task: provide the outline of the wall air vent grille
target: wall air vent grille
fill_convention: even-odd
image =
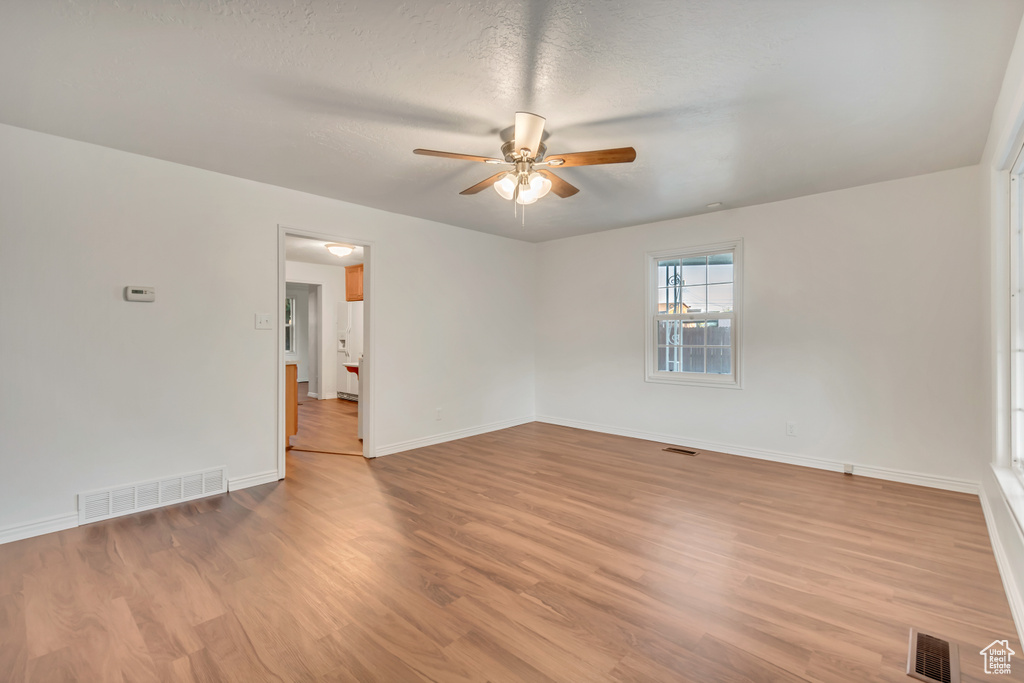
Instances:
[[[206,473],[205,472],[203,479],[203,489],[204,493],[209,493],[222,491],[224,488],[224,479],[222,470],[218,470]]]
[[[159,484],[155,482],[144,484],[136,486],[137,498],[137,505],[139,509],[151,507],[159,504]]]
[[[183,482],[184,498],[192,498],[203,494],[203,476],[201,473],[183,477]]]
[[[908,659],[907,674],[912,678],[933,683],[961,683],[958,649],[956,644],[948,640],[921,632],[911,627]]]
[[[91,494],[81,498],[82,502],[80,506],[80,516],[85,515],[87,519],[103,518],[110,515],[110,491],[103,491],[105,492]]]
[[[222,466],[215,468],[173,477],[87,492],[79,494],[79,523],[84,524],[175,503],[226,492],[226,469]]]
[[[179,477],[174,479],[162,480],[160,483],[160,497],[162,502],[172,502],[182,499],[182,479]]]
[[[111,514],[119,514],[134,510],[136,505],[135,500],[135,487],[129,487],[116,490],[112,492]]]

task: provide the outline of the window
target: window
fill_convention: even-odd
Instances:
[[[285,352],[293,354],[296,353],[295,326],[294,319],[294,314],[296,303],[295,298],[286,298],[285,305],[284,323],[285,345]]]
[[[1024,229],[1024,188],[1024,159],[1018,158],[1010,178],[1010,247],[1011,251],[1010,266],[1010,325],[1011,343],[1010,364],[1011,418],[1010,422],[1012,467],[1020,478],[1024,481],[1024,361],[1021,357],[1024,346]]]
[[[723,244],[653,253],[649,253],[647,336],[647,381],[658,382],[739,387],[740,241]]]

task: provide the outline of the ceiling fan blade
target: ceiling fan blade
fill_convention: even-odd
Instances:
[[[469,195],[478,193],[483,190],[494,185],[499,179],[507,173],[507,171],[502,171],[459,193],[462,195]]]
[[[431,156],[487,163],[506,163],[504,159],[501,159],[447,152],[423,149],[413,149],[414,154]]]
[[[555,168],[633,162],[636,157],[636,150],[631,147],[564,154],[552,154],[545,157],[544,161]],[[564,162],[560,164],[554,162],[559,159]]]
[[[514,137],[515,143],[514,152],[518,152],[524,148],[530,150],[529,157],[535,157],[540,149],[546,118],[527,112],[516,112],[515,117],[515,128]]]
[[[538,173],[550,180],[552,184],[551,191],[562,198],[567,198],[579,192],[579,189],[560,178],[549,170],[543,169],[536,169]]]

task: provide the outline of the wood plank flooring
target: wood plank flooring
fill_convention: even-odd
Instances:
[[[0,681],[480,681],[537,683],[547,681],[906,682],[907,631],[912,624],[959,640],[966,681],[986,681],[978,651],[993,640],[1006,638],[1021,653],[976,497],[706,452],[694,457],[663,453],[659,444],[535,423],[372,461],[314,453],[290,453],[288,480],[0,546]],[[999,680],[1024,680],[1024,661],[1013,661],[1016,674]]]
[[[336,398],[319,400],[308,397],[308,382],[299,382],[298,387],[298,432],[290,438],[290,448],[296,450],[332,453],[342,455],[362,455],[362,442],[358,439],[357,412],[357,403]]]

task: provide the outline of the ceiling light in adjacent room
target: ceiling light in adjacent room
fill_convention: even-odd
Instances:
[[[325,244],[325,246],[329,252],[338,257],[344,257],[352,253],[354,248],[346,245],[334,243]]]

